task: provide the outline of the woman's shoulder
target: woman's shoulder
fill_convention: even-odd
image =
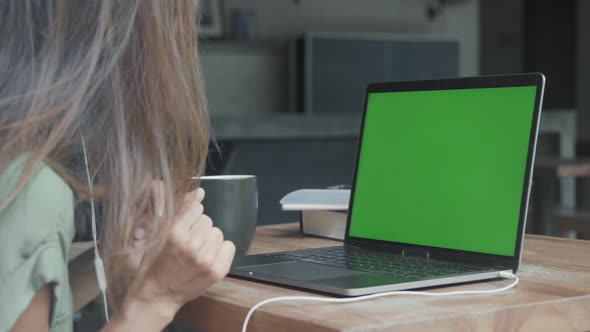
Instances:
[[[53,284],[53,301],[52,328],[62,320],[71,321],[71,298],[67,273],[67,259],[74,232],[74,197],[71,189],[56,172],[43,162],[35,170],[24,186],[9,204],[0,209],[0,251],[2,255],[0,262],[0,280],[4,280],[0,288],[0,299],[12,299],[10,309],[0,312],[0,330],[11,326],[26,308],[36,293],[43,285]],[[10,196],[14,191],[27,161],[26,155],[13,160],[0,174],[0,202]]]
[[[39,237],[47,237],[53,233],[70,241],[74,234],[73,216],[74,206],[74,196],[72,190],[59,175],[43,162],[35,170],[25,185],[8,205],[0,209],[0,245],[6,237],[32,237],[33,242]],[[0,203],[14,192],[27,160],[27,156],[20,156],[11,162],[0,174]]]
[[[45,208],[62,208],[73,204],[73,193],[71,189],[61,177],[51,168],[45,162],[40,162],[25,185],[19,192],[13,201],[8,205],[13,205],[13,203],[29,203],[28,205],[35,203]],[[26,155],[21,155],[9,163],[5,169],[0,172],[0,201],[6,198],[13,193],[21,176],[29,157]]]

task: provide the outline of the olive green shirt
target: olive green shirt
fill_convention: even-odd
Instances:
[[[51,332],[61,332],[72,331],[72,297],[69,282],[67,265],[70,246],[74,235],[74,198],[72,190],[50,167],[42,164],[13,201],[6,207],[0,210],[0,332],[10,331],[17,320],[26,309],[37,292],[45,285],[52,284],[52,304],[49,324]],[[21,157],[11,163],[0,175],[0,203],[13,191],[27,158]]]

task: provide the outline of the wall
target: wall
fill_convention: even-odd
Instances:
[[[524,68],[525,50],[525,24],[523,23],[525,7],[524,0],[480,0],[480,74],[485,75],[492,75],[522,72]]]
[[[462,57],[460,67],[461,75],[475,75],[479,73],[478,39],[479,35],[479,0],[458,0],[448,1],[457,4],[446,8],[434,21],[430,21],[426,16],[427,5],[433,1],[421,0],[263,0],[224,0],[224,13],[225,31],[231,31],[231,14],[236,9],[250,9],[255,11],[258,39],[282,39],[298,35],[306,31],[357,32],[402,32],[452,36],[460,40]]]
[[[267,114],[267,113],[282,112],[288,110],[287,55],[285,48],[273,43],[253,43],[233,44],[224,42],[201,45],[201,53],[200,60],[202,65],[210,113],[216,116]]]
[[[460,41],[460,60],[459,73],[464,76],[479,75],[479,12],[480,0],[446,0],[456,4],[446,8],[432,21],[427,16],[427,5],[435,1],[420,0],[223,0],[225,35],[231,36],[231,15],[237,9],[252,10],[256,14],[255,24],[258,41],[245,43],[215,42],[201,44],[201,58],[211,113],[215,116],[250,114],[266,114],[290,110],[288,78],[287,51],[282,41],[298,36],[307,31],[338,32],[383,32],[449,36]]]

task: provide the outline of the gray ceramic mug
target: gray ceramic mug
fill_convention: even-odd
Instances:
[[[204,213],[211,218],[215,226],[219,228],[223,233],[225,239],[233,242],[236,247],[236,255],[243,255],[249,248],[253,238],[256,229],[258,213],[258,198],[257,181],[256,176],[250,175],[221,175],[217,176],[204,176],[200,177],[200,185],[205,191],[204,208]],[[193,178],[193,180],[198,180],[199,178]]]

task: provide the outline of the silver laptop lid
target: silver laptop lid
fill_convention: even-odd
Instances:
[[[541,74],[478,77],[441,80],[369,84],[367,89],[346,236],[346,243],[361,246],[390,246],[419,249],[438,254],[458,254],[472,256],[483,262],[518,268],[526,217],[545,78]]]

